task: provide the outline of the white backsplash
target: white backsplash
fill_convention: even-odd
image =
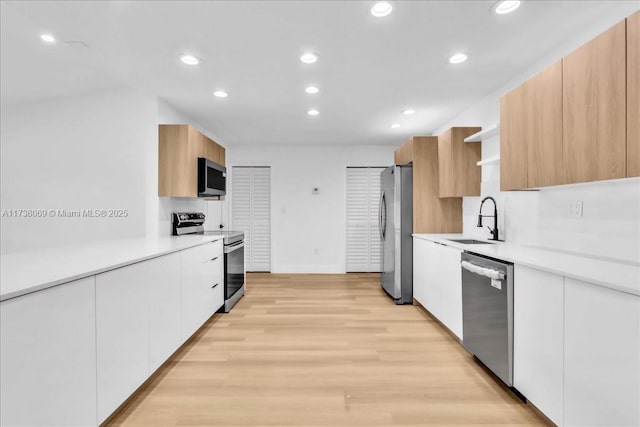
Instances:
[[[500,238],[510,242],[530,246],[550,248],[593,256],[640,264],[640,177],[542,188],[538,191],[521,191],[499,192],[500,163],[482,166],[482,197],[493,196],[498,203]],[[480,197],[465,197],[463,205],[465,234],[476,237],[488,237],[488,230],[476,228]],[[483,158],[496,155],[499,150],[499,136],[483,142]],[[569,204],[576,201],[582,203],[582,218],[570,215]],[[488,201],[483,208],[483,214],[490,214],[493,208]],[[484,218],[484,225],[493,225],[493,218]]]

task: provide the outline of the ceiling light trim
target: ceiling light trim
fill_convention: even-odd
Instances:
[[[388,16],[392,12],[394,8],[393,4],[389,1],[376,1],[369,11],[375,17],[384,17]]]
[[[312,52],[304,52],[300,57],[300,61],[306,64],[312,64],[318,61],[318,55]]]
[[[192,66],[199,65],[201,61],[199,58],[191,54],[180,54],[180,61],[185,64],[188,65]]]
[[[52,35],[47,33],[44,33],[40,35],[40,39],[44,42],[48,44],[52,44],[56,42],[56,38]]]
[[[468,59],[468,55],[464,53],[460,52],[461,53],[456,53],[449,57],[449,63],[454,64],[460,64],[466,62]]]
[[[520,7],[522,1],[516,0],[503,0],[496,2],[493,8],[494,13],[499,15],[503,15],[508,14],[513,12]]]

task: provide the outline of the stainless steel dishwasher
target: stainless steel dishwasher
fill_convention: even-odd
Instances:
[[[463,329],[463,346],[476,357],[508,386],[513,386],[513,264],[470,253],[464,252],[461,256],[462,281]]]

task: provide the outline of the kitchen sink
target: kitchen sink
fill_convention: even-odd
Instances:
[[[445,239],[454,242],[465,244],[493,244],[493,242],[483,241],[472,239]]]

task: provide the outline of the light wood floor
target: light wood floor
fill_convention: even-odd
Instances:
[[[107,424],[134,426],[305,425],[445,425],[449,424],[540,425],[545,423],[533,411],[491,378],[442,327],[417,306],[395,306],[379,287],[377,274],[323,275],[292,275],[248,274],[248,293],[229,314],[216,314]]]

